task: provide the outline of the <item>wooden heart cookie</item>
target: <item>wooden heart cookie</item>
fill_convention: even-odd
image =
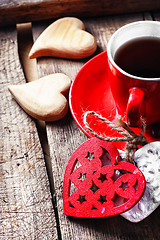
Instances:
[[[33,45],[29,54],[29,58],[36,58],[44,56],[51,56],[64,58],[77,59],[84,58],[89,56],[94,53],[97,47],[96,41],[94,37],[89,33],[85,31],[84,32],[85,27],[82,21],[76,18],[72,17],[65,17],[60,19],[59,19],[46,28],[38,38]]]
[[[68,110],[68,102],[65,96],[63,95],[67,95],[71,82],[71,80],[65,74],[59,73],[55,73],[57,74],[52,74],[44,77],[32,82],[27,83],[20,85],[10,85],[8,88],[16,100],[19,104],[28,114],[37,119],[47,121],[54,121],[60,119],[65,116]]]

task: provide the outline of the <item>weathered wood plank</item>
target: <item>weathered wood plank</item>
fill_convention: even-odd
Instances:
[[[17,46],[16,29],[12,28],[2,28],[0,32],[0,82],[1,86],[0,91],[0,171],[0,239],[4,240],[17,239],[21,240],[26,239],[30,240],[34,239],[58,239],[57,235],[56,222],[53,209],[48,179],[45,166],[44,159],[35,124],[33,120],[18,106],[7,89],[8,84],[20,84],[25,82],[19,61],[17,51]]]
[[[1,0],[0,5],[0,24],[3,25],[11,24],[19,22],[23,22],[48,19],[56,18],[64,16],[77,16],[81,17],[88,16],[86,17],[93,16],[99,16],[103,15],[104,16],[110,14],[118,14],[123,13],[136,12],[160,9],[160,0],[147,0],[143,1],[135,0],[130,1],[128,0],[105,0],[101,1],[97,0],[60,0],[62,1],[56,0],[20,0],[22,1],[17,0],[13,1],[9,0]]]
[[[159,21],[160,21],[160,11],[155,11],[157,12],[153,12],[153,16],[154,20]]]
[[[63,178],[66,165],[71,155],[78,146],[88,138],[86,137],[77,126],[72,118],[70,112],[66,117],[60,121],[51,123],[46,123],[48,139],[50,150],[53,171],[53,175],[56,193],[57,205],[60,226],[62,238],[64,240],[77,240],[81,239],[94,240],[102,240],[107,239],[118,240],[128,240],[135,239],[139,240],[143,239],[148,240],[155,239],[159,240],[159,232],[158,227],[160,223],[159,215],[159,209],[141,223],[137,224],[133,224],[127,221],[120,216],[103,219],[82,219],[67,217],[63,214],[62,191]],[[86,26],[87,31],[91,32],[96,38],[98,45],[98,49],[96,53],[106,50],[107,42],[116,29],[127,23],[139,20],[143,20],[144,15],[140,14],[136,15],[98,18],[87,19],[83,19]],[[55,58],[49,58],[45,57],[38,60],[38,65],[39,77],[56,72],[63,72],[73,79],[80,68],[88,59],[74,61]],[[49,23],[41,23],[38,27],[37,23],[33,28],[34,36],[35,39],[40,34]]]

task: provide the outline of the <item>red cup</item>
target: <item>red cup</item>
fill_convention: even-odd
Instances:
[[[154,38],[158,39],[160,44],[160,22],[152,21],[139,21],[137,22],[131,23],[124,26],[118,30],[114,33],[109,41],[107,48],[108,59],[109,67],[109,78],[111,89],[117,108],[118,114],[126,114],[128,123],[130,126],[137,127],[139,126],[141,116],[145,120],[147,124],[160,123],[160,76],[152,78],[153,77],[147,77],[135,76],[124,70],[117,65],[115,61],[115,55],[122,45],[124,46],[126,44],[130,41],[145,38]],[[159,55],[160,58],[160,52]]]

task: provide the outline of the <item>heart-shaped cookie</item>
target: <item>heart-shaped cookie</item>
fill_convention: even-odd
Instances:
[[[144,193],[141,199],[140,200],[133,208],[126,212],[122,214],[121,215],[128,220],[132,222],[139,222],[141,221],[151,214],[160,204],[160,142],[153,142],[144,146],[135,152],[134,159],[138,168],[142,171],[145,177],[146,181],[146,188]]]
[[[129,209],[135,205],[143,193],[145,186],[145,180],[143,175],[139,169],[131,163],[119,161],[119,153],[113,144],[96,138],[91,138],[78,147],[69,160],[65,172],[63,184],[63,199],[64,213],[70,216],[88,218],[96,218],[112,216],[119,214]]]
[[[82,21],[76,18],[72,17],[66,17],[59,19],[46,28],[42,33],[37,39],[33,45],[31,49],[29,54],[29,58],[36,58],[44,56],[51,56],[65,58],[74,59],[78,59],[87,57],[94,53],[97,47],[96,41],[94,37],[89,33],[85,31],[85,27]]]
[[[65,96],[63,95],[67,95],[70,87],[71,81],[65,74],[59,73],[55,73],[57,74],[52,74],[44,77],[32,82],[27,83],[20,85],[10,85],[8,88],[16,100],[19,104],[28,114],[37,119],[47,121],[54,121],[60,119],[65,116],[68,110],[68,102]]]

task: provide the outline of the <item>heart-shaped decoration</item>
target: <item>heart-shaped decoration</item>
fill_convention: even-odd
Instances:
[[[140,200],[133,208],[126,212],[122,214],[123,217],[132,222],[139,222],[141,221],[151,214],[160,204],[160,142],[153,142],[144,146],[135,152],[134,159],[138,168],[142,171],[145,177],[146,181],[146,188],[142,197]]]
[[[35,81],[34,81],[20,85],[10,85],[8,88],[16,100],[19,104],[28,114],[37,119],[47,121],[54,121],[59,119],[65,116],[68,110],[68,102],[65,96],[63,95],[67,95],[70,87],[71,81],[65,74],[59,73],[55,73],[57,74],[52,74],[41,78]]]
[[[129,209],[135,205],[142,195],[145,188],[145,180],[141,171],[131,163],[119,161],[119,153],[113,144],[96,138],[92,138],[78,147],[69,160],[68,164],[65,171],[63,186],[63,199],[64,213],[70,216],[88,218],[96,218],[112,216],[119,214]]]
[[[76,18],[72,17],[65,17],[60,19],[59,19],[47,27],[37,39],[33,45],[31,49],[29,54],[29,58],[36,58],[44,56],[51,56],[64,58],[77,59],[84,58],[89,56],[94,53],[97,47],[96,41],[94,37],[89,33],[85,31],[85,27],[82,21]]]

